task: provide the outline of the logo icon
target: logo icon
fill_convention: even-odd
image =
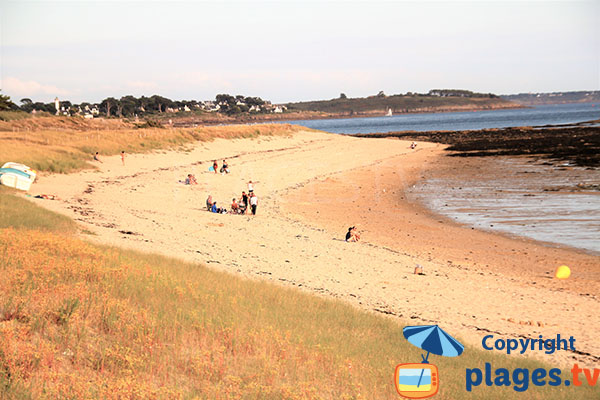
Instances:
[[[396,389],[401,396],[412,399],[420,399],[430,397],[436,394],[439,389],[438,370],[436,366],[432,364],[407,363],[396,366],[394,382],[395,380]]]
[[[394,380],[396,389],[400,396],[411,399],[421,399],[433,396],[438,393],[440,381],[437,366],[428,363],[428,358],[430,353],[442,356],[451,357],[459,356],[464,350],[464,346],[451,336],[436,325],[424,325],[420,326],[408,326],[403,329],[403,335],[410,343],[428,352],[425,356],[421,355],[422,363],[408,363],[396,365]]]

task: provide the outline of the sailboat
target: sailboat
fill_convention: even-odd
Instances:
[[[389,116],[387,117],[393,116],[392,111],[392,109],[390,108],[388,108],[388,112],[387,112],[386,116]]]

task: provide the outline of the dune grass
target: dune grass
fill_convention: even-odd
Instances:
[[[114,155],[124,151],[128,153],[142,153],[160,149],[172,149],[187,146],[196,141],[209,141],[218,138],[230,139],[239,138],[254,138],[259,136],[290,135],[305,128],[287,124],[265,124],[263,125],[240,125],[173,129],[159,129],[155,128],[139,129],[111,129],[81,130],[72,128],[66,129],[42,129],[11,131],[0,131],[0,162],[12,161],[25,164],[37,170],[59,173],[66,173],[87,168],[94,168],[90,162],[95,152],[105,156]]]
[[[0,111],[0,121],[11,121],[20,120],[24,119],[31,118],[31,114],[21,111]]]
[[[73,220],[67,217],[44,209],[37,206],[31,202],[15,195],[20,191],[0,185],[0,228],[12,228],[17,230],[32,229],[43,231],[60,232],[61,234],[74,233],[77,231],[77,225]]]
[[[33,212],[34,205],[26,206],[8,190],[0,192],[2,229],[0,235],[0,398],[17,399],[97,398],[216,399],[383,399],[398,398],[393,385],[394,366],[401,362],[419,362],[421,352],[402,337],[402,324],[398,321],[361,311],[339,301],[325,299],[260,281],[250,281],[201,266],[158,256],[89,244],[71,235],[72,226],[56,224],[56,215],[40,209],[36,210],[36,218],[17,229],[7,226]],[[552,367],[517,357],[504,357],[468,347],[459,358],[429,357],[439,367],[441,379],[440,399],[477,398],[577,399],[592,398],[595,392],[588,387],[574,388],[532,387],[520,396],[510,387],[478,387],[471,393],[465,392],[465,368],[484,367],[485,361],[507,369]]]

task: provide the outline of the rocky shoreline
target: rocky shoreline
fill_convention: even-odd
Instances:
[[[362,134],[353,135],[358,137],[373,138],[394,137],[404,140],[426,141],[450,145],[446,149],[453,156],[461,157],[510,156],[525,155],[543,159],[554,164],[564,164],[597,169],[600,165],[600,126],[596,126],[599,121],[591,121],[590,123],[569,125],[534,127],[522,127],[465,131],[392,132],[388,133]]]

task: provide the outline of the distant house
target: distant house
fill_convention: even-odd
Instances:
[[[278,105],[276,105],[272,112],[275,113],[282,113],[287,110],[287,108],[286,106]]]

